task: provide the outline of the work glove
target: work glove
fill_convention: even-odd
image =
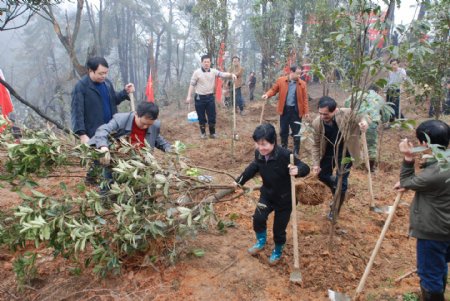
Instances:
[[[110,165],[111,157],[109,150],[107,147],[102,147],[100,150],[100,152],[104,154],[99,160],[101,165],[108,166]]]

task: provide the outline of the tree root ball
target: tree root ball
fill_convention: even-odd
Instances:
[[[327,200],[330,200],[332,197],[330,190],[327,186],[315,178],[308,178],[306,179],[297,180],[296,185],[296,198],[297,202],[306,205],[312,205],[312,206],[321,204]]]

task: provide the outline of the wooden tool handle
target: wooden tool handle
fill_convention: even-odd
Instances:
[[[299,267],[299,258],[298,243],[297,222],[296,198],[295,189],[295,177],[291,175],[291,193],[292,207],[292,211],[291,215],[292,219],[291,224],[292,222],[293,237],[294,259],[294,268],[298,269]],[[294,156],[292,153],[290,156],[290,164],[294,166]]]
[[[265,106],[267,102],[267,100],[265,100],[265,102],[263,104],[260,117],[260,121],[259,123],[261,126],[263,118],[264,114]]]
[[[381,244],[384,238],[392,220],[395,213],[397,207],[403,194],[403,192],[399,192],[397,195],[391,210],[385,222],[384,226],[373,251],[372,252],[370,259],[367,265],[363,275],[357,288],[355,294],[355,296],[357,296],[361,293],[364,288],[365,283],[369,274],[373,264],[376,256],[381,246]]]
[[[130,102],[131,110],[133,113],[135,110],[135,99],[133,91],[132,93],[129,93]]]
[[[375,205],[374,195],[373,190],[372,179],[371,175],[368,148],[367,143],[366,134],[367,133],[363,132],[361,134],[361,142],[363,145],[363,146],[366,168],[368,171],[368,182],[370,195],[371,199],[370,202],[370,206],[372,209]]]

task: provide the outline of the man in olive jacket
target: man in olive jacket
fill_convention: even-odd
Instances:
[[[415,195],[410,208],[410,236],[417,238],[417,271],[420,278],[420,283],[423,301],[445,301],[445,290],[448,272],[448,263],[450,259],[450,170],[442,170],[437,161],[433,158],[426,161],[422,166],[422,171],[416,175],[414,165],[414,156],[411,143],[405,138],[399,145],[400,152],[404,155],[399,182],[394,187],[400,191],[408,189],[415,191]],[[429,120],[422,123],[416,130],[416,136],[422,146],[427,146],[427,135],[431,144],[438,145],[442,151],[446,150],[449,144],[450,134],[450,127],[444,122],[437,120]]]
[[[337,171],[335,177],[332,170],[340,168],[341,161],[345,157],[351,157],[358,162],[360,156],[359,145],[360,131],[366,131],[370,120],[368,117],[360,115],[357,118],[358,123],[353,125],[349,130],[349,134],[345,142],[347,147],[347,152],[343,155],[343,149],[344,139],[341,139],[341,135],[349,124],[352,113],[351,109],[345,108],[338,108],[335,100],[327,95],[319,99],[319,116],[315,118],[312,123],[312,127],[314,131],[313,138],[312,155],[313,159],[312,170],[314,174],[318,175],[319,179],[330,188],[333,195],[337,189],[338,175]],[[352,163],[349,162],[344,165],[344,171],[339,205],[338,214],[345,199],[349,174]],[[331,210],[328,218],[332,218]],[[337,160],[338,166],[335,165],[337,155]]]

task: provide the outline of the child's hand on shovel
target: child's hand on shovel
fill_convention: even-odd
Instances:
[[[298,173],[298,167],[296,165],[290,164],[288,166],[289,170],[289,174],[292,176],[296,176]]]
[[[402,187],[401,186],[399,181],[393,186],[395,187],[393,187],[396,192],[403,192],[407,191],[407,189]]]

